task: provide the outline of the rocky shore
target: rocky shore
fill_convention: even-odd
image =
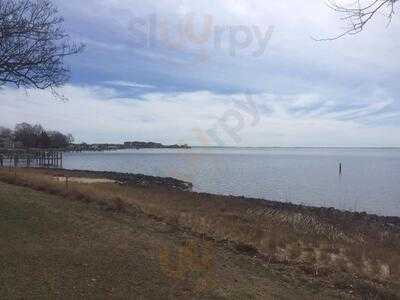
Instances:
[[[149,176],[141,174],[123,173],[107,171],[100,171],[78,170],[55,169],[51,169],[51,173],[52,172],[58,173],[64,176],[76,177],[99,178],[103,178],[113,180],[118,182],[123,185],[133,185],[145,187],[158,188],[164,188],[169,190],[186,191],[191,191],[192,187],[193,187],[192,183],[184,181],[169,177],[161,177]]]
[[[189,192],[195,194],[198,198],[209,199],[216,198],[221,200],[228,201],[233,205],[237,203],[246,203],[250,214],[253,208],[259,211],[265,209],[271,209],[293,213],[308,214],[316,216],[320,219],[344,230],[351,228],[357,228],[360,230],[375,229],[400,230],[400,217],[395,217],[381,216],[359,212],[342,211],[331,207],[316,207],[301,205],[285,202],[281,202],[264,199],[248,198],[241,196],[235,196],[217,195],[205,193],[192,192],[193,185],[192,183],[180,180],[170,177],[159,177],[140,174],[105,171],[75,170],[59,169],[41,169],[60,175],[74,177],[99,178],[109,179],[118,182],[122,185],[126,185],[153,188],[158,188],[181,192]]]

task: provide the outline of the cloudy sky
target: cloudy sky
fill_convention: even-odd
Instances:
[[[1,125],[12,127],[18,122],[40,123],[46,127],[72,133],[77,141],[96,142],[121,142],[127,140],[151,140],[166,143],[188,143],[194,145],[269,146],[400,146],[400,18],[395,16],[390,27],[386,26],[385,14],[378,15],[361,34],[328,42],[318,42],[313,39],[331,37],[342,32],[344,25],[322,0],[284,0],[280,1],[242,0],[208,0],[200,1],[170,0],[148,1],[126,0],[57,0],[56,3],[65,19],[65,27],[74,39],[86,44],[85,53],[67,60],[72,72],[71,83],[60,90],[69,100],[65,101],[56,100],[49,92],[30,90],[26,91],[7,87],[0,90]]]

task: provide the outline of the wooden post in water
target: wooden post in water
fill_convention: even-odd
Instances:
[[[342,175],[342,163],[339,163],[339,175]]]

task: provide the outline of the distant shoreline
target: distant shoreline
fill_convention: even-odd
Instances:
[[[284,149],[291,150],[301,149],[305,150],[309,149],[310,150],[325,150],[323,149],[330,150],[400,150],[400,147],[301,147],[303,146],[295,147],[296,146],[290,147],[282,147],[278,146],[264,147],[248,147],[226,146],[191,146],[179,145],[175,146],[174,144],[170,146],[156,147],[149,147],[127,148],[122,147],[120,148],[114,148],[99,150],[86,150],[86,152],[112,151],[125,150],[132,150],[155,149],[182,149],[186,150],[195,149],[216,149],[249,150],[281,150],[279,149],[286,150]],[[67,149],[66,152],[71,152],[71,150]],[[85,150],[81,150],[83,151],[78,152],[85,152]]]
[[[357,150],[358,149],[362,150],[373,149],[373,150],[382,149],[382,150],[387,149],[400,150],[400,146],[398,147],[340,147],[318,146],[309,146],[311,147],[303,146],[272,146],[254,147],[248,146],[250,147],[242,146],[244,147],[234,146],[191,146],[191,148],[196,149],[196,148],[213,149],[255,149],[253,150],[262,149],[345,149],[343,150],[349,149],[353,149]]]
[[[76,144],[72,144],[65,150],[68,152],[92,152],[107,151],[111,151],[131,149],[135,150],[144,149],[190,149],[191,147],[186,144],[180,145],[176,144],[172,145],[163,145],[162,143],[148,142],[143,142],[135,141],[133,142],[125,142],[122,144],[109,144],[111,143],[91,144],[84,143]]]

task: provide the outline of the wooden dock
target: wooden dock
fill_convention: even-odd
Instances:
[[[27,150],[23,149],[0,149],[0,167],[39,167],[58,168],[62,168],[63,162],[63,151],[58,150],[42,149],[31,149]]]

